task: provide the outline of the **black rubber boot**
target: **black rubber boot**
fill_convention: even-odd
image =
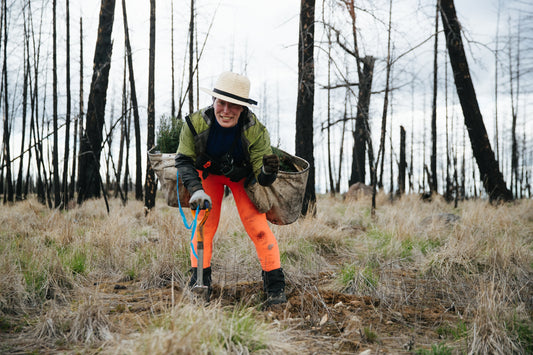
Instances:
[[[206,296],[206,300],[209,301],[212,289],[211,286],[212,279],[211,274],[211,267],[208,267],[203,269],[203,280],[204,286],[208,286],[208,293]],[[192,267],[194,268],[191,268],[191,272],[192,274],[188,284],[189,289],[193,289],[197,282],[197,268]]]
[[[268,307],[275,304],[279,304],[286,303],[287,301],[285,293],[285,279],[283,271],[281,268],[266,272],[262,270],[263,286],[266,297],[265,306]]]

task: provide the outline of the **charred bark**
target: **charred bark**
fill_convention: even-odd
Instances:
[[[24,10],[23,9],[24,23],[24,67],[23,91],[22,106],[22,137],[21,146],[20,161],[17,179],[16,188],[15,190],[16,200],[19,201],[23,199],[23,192],[26,190],[23,184],[24,149],[26,132],[27,112],[28,96],[29,75],[30,73],[29,48],[29,42],[28,37],[29,37],[27,25],[27,18]],[[30,163],[28,160],[28,165]]]
[[[148,100],[147,121],[147,153],[151,150],[155,142],[155,104],[154,81],[155,61],[156,13],[156,4],[155,0],[150,0],[150,37],[149,60]],[[149,160],[147,159],[146,177],[145,186],[145,207],[149,210],[155,206],[155,200],[157,184],[154,171]]]
[[[309,176],[306,188],[302,209],[302,214],[305,215],[310,212],[314,215],[316,211],[315,176],[315,166],[313,150],[313,120],[314,98],[314,28],[315,0],[301,0],[299,32],[298,57],[298,89],[296,119],[296,134],[295,151],[296,155],[301,157],[309,162],[310,166]]]
[[[53,0],[53,72],[53,143],[52,154],[53,176],[53,184],[54,206],[56,208],[60,207],[61,201],[61,194],[59,174],[58,149],[58,105],[57,82],[57,13],[57,0]]]
[[[105,110],[109,73],[111,62],[112,42],[111,38],[114,16],[115,0],[102,0],[101,5],[98,34],[94,57],[94,67],[87,110],[85,130],[81,142],[79,164],[79,175],[78,204],[92,197],[100,197],[101,177],[99,172],[100,166],[100,157],[102,146],[102,131],[105,121]]]
[[[141,201],[143,198],[142,175],[141,139],[140,134],[140,120],[138,110],[135,81],[133,68],[133,64],[131,46],[129,36],[129,31],[128,27],[126,5],[125,0],[122,0],[123,18],[125,37],[125,45],[127,53],[128,65],[129,73],[130,91],[132,107],[134,118],[135,141],[136,153],[136,177],[135,196],[136,200]]]
[[[494,155],[487,133],[479,107],[474,87],[471,78],[460,32],[460,25],[458,21],[453,0],[440,0],[440,9],[449,57],[453,71],[457,91],[471,143],[473,153],[479,169],[481,179],[485,189],[491,201],[509,201],[513,199],[512,193],[507,187]]]
[[[14,192],[12,179],[10,155],[10,133],[8,95],[7,57],[8,30],[7,17],[7,5],[5,0],[3,2],[3,27],[4,31],[3,64],[2,74],[3,74],[4,111],[3,144],[3,156],[6,168],[6,173],[5,177],[1,174],[4,180],[2,184],[4,196],[4,203],[14,201]]]
[[[438,2],[436,7],[435,22],[435,32],[434,51],[434,55],[433,82],[432,112],[431,123],[431,134],[432,144],[430,161],[431,173],[431,177],[430,192],[436,195],[438,186],[437,177],[437,105],[438,77],[438,62],[437,58],[438,50],[438,22],[439,24],[438,17],[439,13],[438,8]]]
[[[77,152],[78,142],[78,136],[80,143],[83,130],[84,105],[83,74],[83,22],[80,16],[80,58],[79,81],[79,112],[77,118],[76,116],[73,138],[74,136],[73,149],[72,170],[71,177],[71,181],[69,189],[69,197],[73,199],[76,185],[76,170],[78,158]]]
[[[367,56],[361,60],[363,64],[362,74],[360,78],[355,130],[353,133],[354,141],[352,167],[351,176],[349,182],[350,186],[357,182],[365,183],[365,177],[366,173],[365,164],[367,137],[370,138],[370,132],[366,132],[368,125],[369,115],[369,108],[371,95],[371,91],[375,58],[371,56]]]
[[[68,174],[69,158],[70,144],[71,98],[70,73],[70,17],[69,0],[66,0],[66,100],[65,133],[65,139],[64,156],[62,189],[63,193],[63,208],[67,209],[70,198],[69,193]]]
[[[191,113],[195,111],[194,106],[194,93],[193,89],[194,73],[194,38],[195,26],[194,21],[195,17],[194,8],[194,0],[191,0],[190,5],[190,11],[189,34],[189,77],[188,88],[189,112]]]
[[[398,183],[398,194],[402,195],[405,193],[406,175],[407,162],[406,161],[406,133],[404,127],[400,125],[400,158],[399,162]]]

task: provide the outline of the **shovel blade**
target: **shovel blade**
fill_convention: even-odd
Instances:
[[[206,301],[209,301],[208,296],[209,298],[209,290],[208,286],[196,284],[196,285],[193,286],[192,291],[197,297],[202,298]]]

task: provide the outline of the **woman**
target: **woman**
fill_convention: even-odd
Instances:
[[[231,72],[224,72],[219,76],[213,89],[201,89],[213,97],[213,105],[204,108],[188,116],[180,134],[180,141],[175,160],[175,164],[185,186],[192,195],[189,202],[191,209],[201,208],[200,220],[208,207],[212,208],[204,226],[204,247],[203,276],[204,284],[210,291],[211,279],[211,263],[213,239],[219,223],[222,202],[225,185],[232,191],[239,215],[247,233],[254,244],[262,269],[262,276],[267,305],[286,303],[284,274],[280,264],[280,256],[277,241],[267,222],[266,215],[258,211],[247,195],[245,189],[246,184],[256,182],[266,187],[275,181],[279,167],[279,158],[273,154],[268,131],[258,120],[249,107],[258,103],[249,98],[250,81],[247,77]],[[192,276],[188,286],[195,286],[197,278],[197,260],[191,251]],[[192,239],[195,246],[197,236]]]

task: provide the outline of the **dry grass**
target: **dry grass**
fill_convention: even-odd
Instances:
[[[71,344],[82,353],[104,348],[106,353],[282,353],[298,351],[302,343],[284,323],[265,321],[263,312],[256,311],[258,300],[250,298],[246,307],[240,303],[229,307],[216,303],[206,308],[192,304],[178,294],[188,279],[190,231],[185,228],[176,209],[165,206],[163,201],[146,217],[140,202],[132,201],[125,207],[112,200],[110,215],[106,213],[103,201],[91,201],[69,211],[52,211],[32,200],[0,208],[0,324],[14,344],[25,338],[26,350],[65,347]],[[524,353],[533,350],[533,218],[533,201],[528,200],[497,206],[481,201],[465,201],[456,209],[439,198],[424,203],[414,194],[392,202],[380,193],[375,218],[371,216],[369,198],[347,203],[340,198],[319,197],[317,217],[303,218],[288,226],[271,226],[279,242],[283,267],[286,271],[289,292],[301,301],[301,308],[293,312],[302,318],[302,324],[318,324],[326,313],[330,320],[337,312],[324,298],[324,290],[375,299],[374,312],[379,319],[388,318],[408,329],[437,333],[442,329],[447,346],[459,352],[480,353]],[[246,234],[231,197],[226,200],[214,246],[213,269],[215,282],[222,287],[261,280],[260,266],[252,243]],[[102,296],[94,287],[107,283],[134,283],[148,295],[172,288],[172,302],[164,297],[154,300],[147,296],[148,310],[137,314],[128,307],[136,296]],[[454,331],[459,326],[447,320],[420,321],[431,308],[461,317],[466,332]],[[361,315],[352,315],[358,324],[351,334],[364,334],[363,329],[379,329],[379,325]],[[414,322],[405,311],[409,306],[418,311]],[[5,345],[0,352],[10,352],[10,345]]]
[[[108,353],[125,354],[221,354],[225,353],[244,354],[252,353],[259,354],[289,354],[296,353],[298,349],[289,345],[287,333],[280,329],[278,324],[266,322],[253,308],[248,308],[242,305],[230,308],[222,307],[217,303],[207,307],[185,301],[169,309],[160,316],[154,318],[152,324],[143,334],[117,342],[108,349]]]

